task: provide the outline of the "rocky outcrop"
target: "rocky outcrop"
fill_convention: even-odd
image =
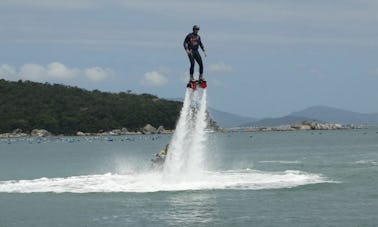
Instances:
[[[12,134],[19,134],[23,133],[22,129],[16,128],[18,129],[13,130]]]
[[[0,134],[0,138],[16,138],[29,136],[28,134],[24,133],[20,132],[22,133],[6,133]]]
[[[26,133],[25,133],[20,129],[14,129],[12,133],[8,133],[0,134],[0,138],[11,138],[24,137],[28,136],[41,137],[52,136],[52,134],[46,130],[44,129],[36,129],[32,130],[30,134]]]
[[[144,128],[143,126],[142,133],[145,134],[155,134],[157,133],[157,129],[151,125],[149,124],[147,124]]]
[[[79,131],[75,134],[78,136],[89,136],[90,134]]]
[[[38,137],[42,137],[51,136],[52,134],[46,130],[44,129],[33,129],[30,134],[31,136]]]
[[[342,129],[346,127],[341,126],[343,125],[337,124],[329,124],[331,123],[321,124],[316,122],[312,122],[310,125],[311,129],[314,130],[331,130]]]
[[[14,130],[13,129],[12,133],[6,133],[0,134],[0,138],[13,138],[26,137],[31,135],[31,134],[26,133],[22,131],[23,130],[18,128]]]
[[[297,130],[332,130],[343,129],[348,128],[339,124],[327,123],[323,123],[313,122],[309,123],[305,122],[304,123],[297,125],[291,125],[291,127]]]
[[[128,128],[124,128],[120,129],[115,129],[108,132],[105,132],[105,134],[110,135],[127,135],[134,134],[136,133],[130,132],[126,129]]]
[[[294,129],[295,130],[310,130],[312,129],[310,125],[302,124],[298,125],[291,125],[290,127]]]
[[[159,126],[156,133],[159,134],[170,134],[174,132],[171,130],[166,130],[163,126]]]

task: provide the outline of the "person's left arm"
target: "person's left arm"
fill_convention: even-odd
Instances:
[[[200,36],[199,39],[199,44],[201,48],[204,53],[205,57],[207,57],[207,53],[204,48],[204,44],[203,46]]]

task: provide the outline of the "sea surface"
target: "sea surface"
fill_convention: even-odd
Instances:
[[[255,132],[208,133],[204,152],[203,172],[164,175],[164,170],[153,168],[150,161],[155,153],[162,149],[171,139],[171,135],[117,136],[101,137],[61,137],[4,139],[0,140],[0,226],[174,226],[378,226],[378,128],[329,131]]]

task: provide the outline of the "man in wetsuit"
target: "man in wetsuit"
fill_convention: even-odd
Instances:
[[[198,25],[194,25],[193,28],[193,32],[187,35],[185,39],[183,44],[190,61],[190,80],[194,82],[194,76],[193,78],[194,71],[194,67],[195,61],[198,63],[199,67],[199,81],[203,81],[203,64],[201,56],[198,50],[198,47],[202,47],[201,48],[204,53],[205,57],[207,57],[207,53],[205,50],[200,37],[198,34],[198,32],[200,29]]]

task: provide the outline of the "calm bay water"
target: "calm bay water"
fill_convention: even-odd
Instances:
[[[205,152],[205,175],[181,176],[178,172],[175,180],[166,179],[162,173],[151,170],[150,158],[170,141],[171,136],[64,137],[60,138],[28,138],[0,140],[0,226],[216,226],[378,226],[378,128],[356,130],[237,133],[213,133],[208,135],[207,148]]]

